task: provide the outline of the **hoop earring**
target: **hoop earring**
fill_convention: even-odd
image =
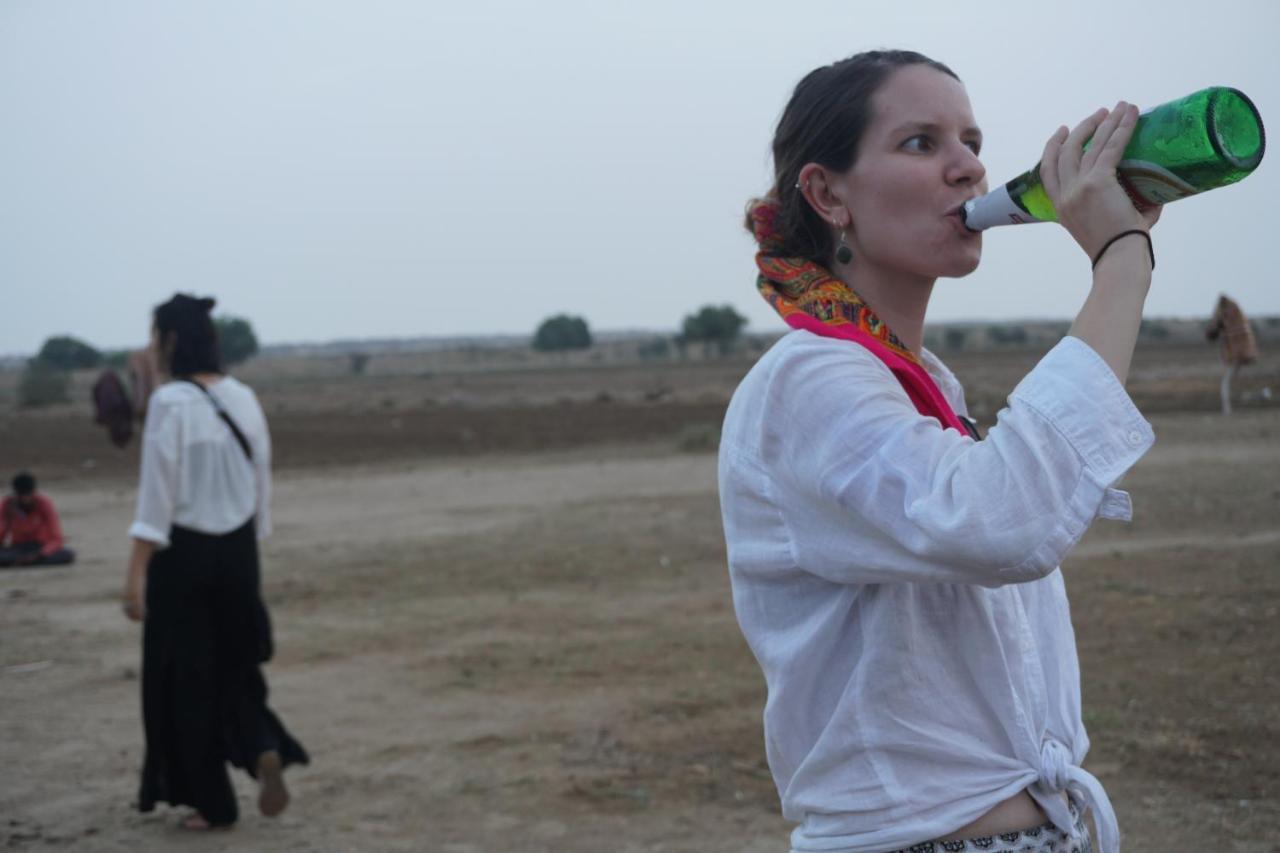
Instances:
[[[853,257],[852,251],[846,242],[846,231],[842,229],[838,248],[836,249],[835,256],[837,262],[843,265],[848,265],[851,261]]]

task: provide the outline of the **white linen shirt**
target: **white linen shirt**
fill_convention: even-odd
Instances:
[[[1129,496],[1110,488],[1153,443],[1154,435],[1107,364],[1082,340],[1064,337],[1019,384],[984,441],[978,442],[919,414],[890,370],[863,346],[793,330],[764,355],[743,380],[726,411],[719,462],[720,493],[735,611],[746,639],[763,671],[769,692],[763,717],[767,756],[786,818],[799,824],[790,840],[794,851],[879,853],[946,836],[1026,788],[1058,828],[1071,832],[1071,818],[1061,792],[1068,789],[1096,811],[1103,853],[1119,847],[1114,815],[1099,782],[1079,767],[1090,745],[1081,718],[1078,661],[1060,564],[1095,517],[1130,519]],[[967,414],[960,383],[927,351],[925,366],[957,414]]]
[[[270,535],[271,445],[265,416],[252,389],[231,377],[224,377],[206,387],[245,436],[254,454],[250,463],[231,430],[203,391],[187,382],[171,382],[157,388],[149,398],[143,434],[141,472],[136,515],[128,535],[168,547],[171,524],[218,536],[236,530],[253,516],[258,538]]]

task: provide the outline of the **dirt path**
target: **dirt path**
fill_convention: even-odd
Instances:
[[[130,808],[142,748],[137,696],[138,628],[121,617],[117,602],[133,484],[105,477],[59,491],[59,503],[83,560],[72,569],[0,571],[0,839],[12,850],[200,851],[781,851],[787,834],[761,753],[762,685],[734,622],[724,564],[712,454],[673,454],[669,445],[587,449],[568,452],[284,471],[277,479],[277,532],[265,548],[266,588],[276,622],[279,655],[269,668],[273,705],[314,754],[315,764],[289,774],[296,802],[279,821],[255,815],[248,783],[238,778],[245,818],[230,835],[193,837],[176,832],[172,812],[141,816]],[[1134,496],[1135,522],[1096,526],[1065,566],[1080,640],[1092,766],[1111,790],[1132,853],[1178,850],[1273,851],[1280,824],[1275,618],[1280,601],[1280,415],[1264,412],[1224,421],[1199,415],[1158,418],[1159,445],[1124,483]]]

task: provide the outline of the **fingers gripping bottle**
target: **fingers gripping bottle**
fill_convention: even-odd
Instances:
[[[1166,203],[1240,181],[1252,173],[1261,162],[1265,148],[1265,133],[1259,113],[1249,98],[1235,88],[1211,87],[1142,112],[1117,170],[1119,180],[1139,209]],[[979,231],[995,226],[1057,220],[1056,214],[1041,182],[1038,165],[982,197],[967,202],[962,210],[965,223],[970,230]]]

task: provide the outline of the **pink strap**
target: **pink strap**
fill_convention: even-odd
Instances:
[[[825,323],[808,314],[796,312],[784,318],[792,328],[803,329],[823,337],[848,340],[862,345],[881,360],[891,371],[898,380],[920,414],[937,419],[944,428],[952,428],[964,435],[974,435],[961,421],[924,368],[890,351],[871,335],[851,324],[835,325]]]

